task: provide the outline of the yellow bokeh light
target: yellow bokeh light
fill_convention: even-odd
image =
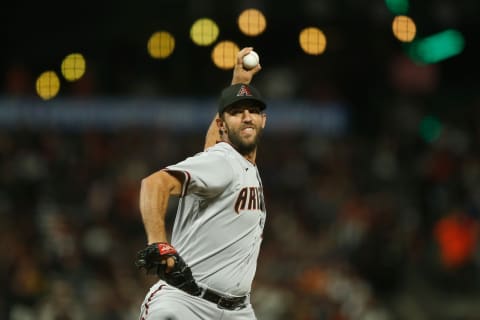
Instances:
[[[206,18],[202,18],[195,21],[190,30],[190,37],[194,43],[200,46],[207,46],[212,44],[217,38],[219,34],[219,29],[216,23],[210,19]]]
[[[149,53],[151,57],[158,59],[164,59],[170,56],[174,50],[175,44],[175,40],[173,36],[169,32],[163,31],[158,31],[153,34],[150,38],[148,42],[147,48]]]
[[[58,75],[53,71],[45,71],[37,78],[36,83],[36,90],[38,95],[44,100],[48,100],[55,97],[58,93],[60,88],[60,81]]]
[[[240,31],[249,36],[257,36],[266,30],[266,21],[265,17],[262,12],[256,9],[247,9],[240,14],[238,18],[238,24]]]
[[[72,53],[65,57],[61,65],[61,71],[65,79],[69,81],[75,81],[79,79],[84,75],[86,68],[86,63],[84,58],[82,54],[76,53]]]
[[[235,65],[236,61],[236,57],[239,51],[239,47],[233,42],[229,41],[222,41],[217,44],[212,51],[212,60],[215,65],[219,68],[227,70],[232,69]]]
[[[416,35],[416,26],[414,21],[410,17],[401,15],[395,17],[392,24],[392,28],[394,36],[401,42],[409,42],[413,41]]]
[[[313,55],[319,55],[324,52],[326,48],[327,42],[326,38],[324,34],[320,29],[313,27],[303,29],[300,33],[299,38],[299,42],[301,47],[305,53]]]

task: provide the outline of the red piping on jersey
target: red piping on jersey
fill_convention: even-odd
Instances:
[[[153,298],[155,294],[159,292],[165,285],[160,285],[159,288],[152,292],[146,301],[144,305],[144,313],[141,318],[141,320],[146,320],[146,316],[148,315],[149,304]]]
[[[191,179],[191,176],[189,172],[187,171],[183,171],[186,177],[186,179],[182,189],[182,192],[181,197],[184,197],[186,195],[187,189]]]
[[[181,170],[165,168],[164,170],[168,172],[180,172],[184,173],[185,177],[185,180],[182,186],[180,197],[184,197],[186,194],[187,189],[189,182],[190,184],[191,177],[189,172]]]

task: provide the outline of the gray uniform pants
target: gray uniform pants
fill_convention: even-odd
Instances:
[[[141,306],[140,320],[257,320],[250,302],[245,308],[238,310],[231,310],[221,309],[211,302],[199,297],[193,296],[163,282],[159,281],[151,287],[144,300]]]

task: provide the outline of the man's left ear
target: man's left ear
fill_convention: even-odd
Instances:
[[[262,113],[262,129],[264,129],[266,125],[266,123],[267,117],[265,113]]]

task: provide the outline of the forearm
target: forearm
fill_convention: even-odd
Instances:
[[[260,64],[255,67],[255,68],[247,70],[243,66],[242,60],[244,56],[254,49],[251,47],[246,47],[239,51],[237,55],[232,77],[231,84],[232,85],[240,83],[249,84],[252,80],[253,76],[261,70]],[[204,149],[206,149],[214,145],[221,140],[219,130],[217,125],[216,120],[219,117],[218,112],[213,118],[207,131],[205,142]]]
[[[140,195],[140,209],[143,222],[147,237],[147,240],[149,244],[156,242],[167,242],[167,234],[165,226],[165,218],[171,189],[160,179],[158,179],[153,175],[142,180]]]

